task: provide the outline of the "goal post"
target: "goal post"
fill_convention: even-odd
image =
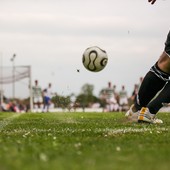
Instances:
[[[34,110],[33,109],[32,91],[32,83],[31,70],[31,66],[16,66],[12,67],[6,66],[1,66],[0,69],[0,93],[1,97],[0,98],[2,103],[4,94],[3,90],[6,84],[12,84],[13,98],[15,98],[15,83],[27,78],[28,78],[28,84],[29,94],[30,102],[29,100],[30,107],[30,111]]]

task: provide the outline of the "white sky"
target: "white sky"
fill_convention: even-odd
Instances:
[[[15,65],[31,65],[32,69],[32,80],[38,79],[42,88],[45,88],[50,81],[53,85],[53,90],[62,95],[67,95],[73,92],[78,95],[82,86],[86,83],[93,84],[95,88],[94,94],[97,95],[102,88],[107,85],[108,80],[117,85],[117,90],[120,90],[121,85],[125,85],[130,96],[133,89],[134,84],[139,82],[139,77],[144,75],[156,61],[164,48],[164,43],[169,30],[170,14],[169,12],[170,0],[157,0],[156,4],[151,5],[145,0],[0,0],[0,53],[4,66],[12,66],[10,59],[15,52],[16,54]],[[82,60],[82,55],[86,47],[96,45],[107,51],[109,60],[106,68],[102,71],[97,73],[89,72],[83,67]],[[16,87],[16,96],[22,97],[27,94],[21,84]],[[12,84],[4,88],[6,96],[12,96]],[[76,69],[80,69],[80,73],[77,73]]]

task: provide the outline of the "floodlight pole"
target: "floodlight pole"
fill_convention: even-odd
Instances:
[[[29,66],[29,81],[30,95],[30,112],[34,111],[33,110],[33,102],[32,89],[32,79],[31,70],[31,66]]]
[[[13,99],[15,99],[15,62],[16,54],[13,54],[12,58],[11,59],[12,65],[13,71],[12,69],[13,83],[13,87],[12,91],[13,95]]]

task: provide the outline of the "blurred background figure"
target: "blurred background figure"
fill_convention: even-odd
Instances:
[[[108,82],[108,87],[107,87],[103,89],[102,90],[100,94],[101,98],[105,100],[106,105],[105,107],[105,111],[108,112],[117,111],[119,107],[115,94],[116,87],[114,85],[114,89],[111,82]]]
[[[40,85],[39,87],[38,80],[35,80],[35,84],[32,88],[33,101],[33,105],[35,112],[38,112],[42,110],[43,104],[42,87],[41,89]]]
[[[44,101],[43,108],[43,112],[49,112],[50,105],[52,104],[51,99],[53,97],[54,93],[52,91],[52,85],[53,84],[49,83],[47,88],[43,90],[43,95]]]
[[[132,94],[130,98],[130,105],[134,103],[136,97],[138,92],[138,84],[134,84],[134,88],[132,92]]]
[[[123,84],[119,93],[119,111],[124,111],[128,110],[128,95],[124,85]]]

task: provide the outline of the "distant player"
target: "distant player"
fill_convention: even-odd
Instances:
[[[115,96],[114,91],[116,89],[113,89],[111,82],[108,82],[108,87],[102,90],[101,92],[101,96],[106,102],[106,111],[110,112],[115,111],[117,111],[119,107],[118,103]]]
[[[49,108],[51,104],[51,99],[53,95],[52,89],[52,85],[53,84],[49,83],[47,88],[43,90],[45,91],[43,91],[44,101],[43,112],[49,112]]]
[[[38,109],[42,109],[43,98],[42,95],[42,90],[38,83],[38,80],[35,80],[35,84],[32,88],[33,102],[34,108],[36,113],[37,111],[38,113]]]
[[[170,30],[169,32],[165,43],[165,47],[163,52],[157,62],[152,66],[150,70],[145,76],[142,82],[138,93],[134,105],[132,105],[130,109],[126,114],[129,118],[132,116],[134,117],[136,114],[137,121],[140,122],[158,123],[162,123],[162,120],[158,119],[156,119],[156,114],[163,105],[166,104],[170,103],[170,79],[169,81],[170,73]],[[152,4],[153,4],[157,1],[155,0],[147,0]]]
[[[128,104],[128,95],[124,85],[122,85],[122,87],[120,91],[119,92],[119,111],[127,110]]]

